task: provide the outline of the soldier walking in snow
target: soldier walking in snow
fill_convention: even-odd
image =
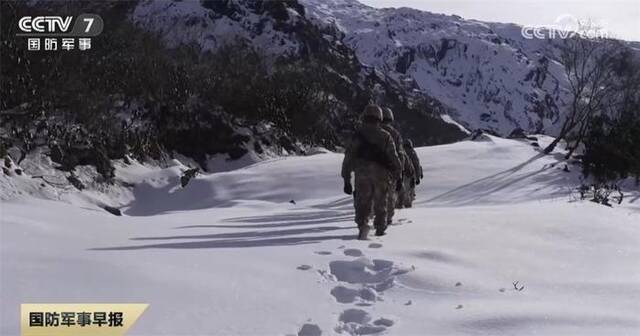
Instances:
[[[408,172],[407,162],[408,164],[407,156],[404,150],[402,137],[400,133],[392,124],[395,120],[394,115],[391,109],[386,106],[383,110],[383,119],[382,128],[389,133],[392,137],[395,145],[396,151],[401,163],[401,170],[403,173],[400,178],[404,177],[406,171],[407,175],[412,175],[412,172]],[[390,180],[390,187],[387,196],[387,226],[391,224],[395,213],[395,209],[398,203],[399,195],[400,191],[396,191],[395,187],[398,183],[402,184],[402,181]]]
[[[402,183],[402,187],[396,194],[394,206],[399,209],[409,206],[406,206],[410,192],[411,185],[414,180],[416,175],[414,167],[408,154],[405,150],[402,154],[404,158],[403,163]]]
[[[400,181],[401,169],[401,163],[392,136],[380,126],[384,117],[382,111],[378,105],[369,105],[364,109],[363,118],[363,124],[357,131],[351,142],[347,147],[342,165],[342,170],[341,174],[344,180],[344,192],[349,195],[354,194],[355,220],[359,230],[358,240],[366,240],[370,229],[368,224],[370,213],[374,211],[374,225],[377,236],[384,235],[387,225],[387,200],[390,187],[399,190],[402,184],[391,185],[390,181]],[[351,175],[353,171],[355,178],[355,192],[351,183]]]
[[[416,152],[413,146],[413,142],[409,139],[405,139],[403,146],[408,159],[406,164],[412,166],[413,170],[413,176],[404,180],[403,183],[403,187],[401,192],[402,196],[400,198],[402,203],[400,205],[407,208],[412,207],[412,204],[415,198],[415,186],[420,184],[423,177],[423,170]]]

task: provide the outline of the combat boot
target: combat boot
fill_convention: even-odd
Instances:
[[[380,227],[376,228],[375,236],[383,236],[387,233],[385,232],[386,230],[386,226],[384,227]]]
[[[367,240],[370,229],[371,228],[367,225],[365,226],[359,226],[358,229],[359,229],[358,240]]]

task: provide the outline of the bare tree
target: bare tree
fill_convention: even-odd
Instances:
[[[565,67],[565,72],[569,85],[571,100],[568,113],[559,133],[552,143],[545,148],[544,152],[548,154],[554,149],[561,140],[567,140],[570,136],[574,140],[569,144],[567,157],[571,156],[582,140],[592,118],[606,110],[606,106],[613,98],[616,93],[614,64],[617,54],[624,48],[619,41],[603,38],[588,38],[577,34],[567,39],[561,47],[561,60]]]

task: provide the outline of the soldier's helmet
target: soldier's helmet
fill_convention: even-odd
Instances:
[[[413,144],[412,140],[407,138],[408,139],[404,139],[404,145],[409,147],[413,148]]]
[[[365,108],[363,114],[363,119],[369,119],[376,120],[381,122],[383,119],[383,113],[381,109],[378,105],[372,104],[365,106]]]
[[[394,117],[393,113],[391,109],[387,107],[386,106],[383,110],[383,121],[387,122],[391,122],[394,121]]]

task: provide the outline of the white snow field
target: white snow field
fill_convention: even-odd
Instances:
[[[625,202],[612,208],[574,199],[570,189],[578,183],[578,167],[569,165],[570,173],[564,172],[559,153],[542,157],[528,142],[490,137],[481,142],[464,141],[459,143],[418,149],[426,173],[414,208],[400,210],[387,236],[357,242],[351,197],[343,194],[339,173],[342,155],[330,153],[268,161],[231,171],[198,176],[183,190],[179,185],[179,168],[150,169],[138,164],[118,167],[117,178],[137,183],[120,218],[87,202],[73,201],[60,202],[27,196],[1,203],[1,290],[0,335],[18,335],[19,303],[150,303],[149,307],[128,335],[345,335],[374,334],[407,335],[640,335],[640,194],[628,191]]]

